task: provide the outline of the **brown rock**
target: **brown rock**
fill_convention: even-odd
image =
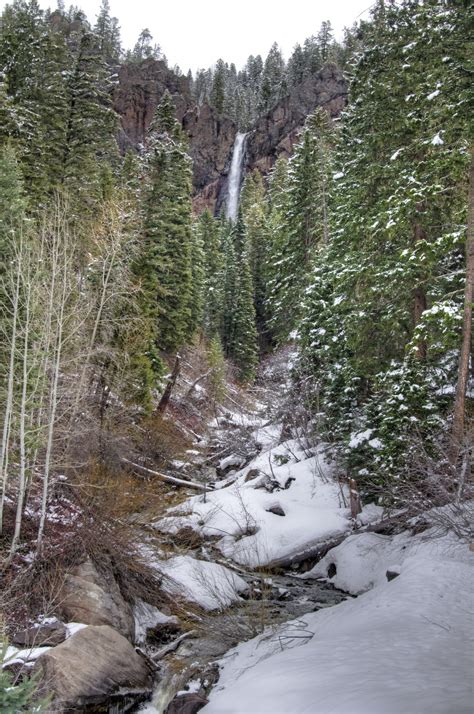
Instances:
[[[286,515],[283,509],[280,505],[275,505],[268,509],[267,508],[267,512],[280,516],[284,516]]]
[[[151,694],[152,673],[145,659],[136,653],[132,645],[121,635],[109,626],[95,626],[82,629],[64,642],[39,657],[33,669],[33,675],[38,676],[39,690],[53,697],[48,712],[88,711],[89,708],[108,703],[140,701]]]
[[[111,577],[107,578],[98,572],[92,561],[89,559],[66,575],[62,590],[60,608],[64,619],[91,625],[110,625],[120,632],[124,636],[132,641],[134,634],[134,621],[131,606],[125,601],[115,580]]]
[[[208,700],[195,693],[177,695],[169,704],[166,710],[166,714],[195,714],[203,708],[208,702]]]
[[[57,646],[66,639],[67,631],[66,627],[63,623],[59,622],[38,625],[16,633],[12,638],[12,644],[22,647]]]

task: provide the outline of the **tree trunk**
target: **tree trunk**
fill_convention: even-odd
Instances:
[[[179,353],[176,357],[175,362],[172,373],[169,379],[165,390],[163,394],[156,410],[155,414],[159,415],[163,415],[166,410],[171,397],[172,391],[179,375],[180,369],[180,358]]]
[[[413,317],[414,327],[416,328],[420,321],[423,313],[427,307],[427,302],[424,288],[420,283],[413,289]],[[416,221],[414,227],[414,234],[413,239],[415,247],[419,241],[426,240],[426,234],[419,221]],[[425,360],[427,355],[427,346],[425,340],[420,340],[417,346],[417,357],[421,360]],[[423,206],[417,206],[417,211],[421,212],[424,210]]]
[[[454,406],[450,459],[453,464],[457,462],[463,439],[465,415],[465,399],[469,374],[469,360],[471,348],[474,290],[474,149],[471,149],[471,158],[469,178],[468,221],[466,243],[466,271],[465,298],[461,347],[460,352],[458,378]]]

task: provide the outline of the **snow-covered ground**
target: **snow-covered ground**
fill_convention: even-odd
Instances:
[[[278,431],[274,427],[271,440],[268,432],[266,446],[249,464],[225,481],[226,485],[206,495],[190,498],[155,524],[162,531],[175,532],[184,527],[191,527],[205,536],[219,537],[218,546],[223,555],[245,566],[256,567],[290,557],[311,547],[317,543],[350,531],[352,527],[345,490],[334,480],[331,467],[326,460],[324,447],[320,446],[309,453],[295,440],[289,440],[274,446]]]
[[[194,603],[207,610],[224,609],[240,599],[239,594],[247,590],[247,584],[244,580],[229,569],[219,564],[195,559],[190,556],[183,555],[174,557],[161,562],[159,566],[160,571],[165,574],[166,578],[162,585],[163,589],[170,594],[177,596]]]
[[[474,661],[473,593],[474,554],[466,543],[452,535],[436,538],[433,531],[415,537],[405,534],[391,538],[366,534],[350,537],[326,556],[308,577],[326,574],[330,562],[338,569],[332,581],[352,592],[367,591],[356,599],[306,616],[303,622],[288,623],[238,646],[225,657],[219,683],[210,696],[210,703],[202,710],[204,714],[388,714],[469,714],[473,711],[472,676]],[[386,569],[392,569],[400,575],[389,582],[385,576]]]

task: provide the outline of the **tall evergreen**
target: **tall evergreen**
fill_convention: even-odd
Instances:
[[[219,334],[222,328],[223,308],[223,256],[221,251],[219,223],[211,214],[207,208],[198,218],[195,225],[202,247],[204,255],[204,298],[203,329],[209,337]]]
[[[303,327],[304,353],[314,376],[332,437],[338,439],[349,465],[355,468],[362,458],[366,465],[362,478],[386,477],[408,467],[414,435],[423,439],[425,450],[443,427],[449,402],[444,389],[456,379],[456,351],[461,323],[463,272],[462,240],[466,221],[469,129],[466,109],[469,94],[464,51],[466,13],[459,5],[442,5],[434,0],[422,4],[410,2],[377,8],[370,26],[364,29],[365,50],[355,69],[350,102],[339,144],[331,237],[326,257],[316,269],[307,298],[307,310]],[[360,443],[350,437],[355,430],[371,435]]]
[[[184,344],[191,331],[191,321],[190,299],[192,279],[191,192],[191,162],[187,153],[187,144],[179,122],[175,119],[175,109],[171,96],[167,91],[158,106],[149,130],[146,161],[147,167],[147,180],[143,198],[144,224],[144,245],[138,272],[143,281],[143,309],[152,322],[152,340],[154,347],[168,351],[174,351]]]
[[[284,213],[280,230],[281,236],[276,245],[276,252],[273,256],[275,267],[269,298],[272,316],[273,329],[278,336],[284,339],[297,323],[301,308],[301,302],[307,283],[308,273],[318,251],[328,240],[328,216],[332,166],[331,152],[332,136],[331,120],[323,110],[318,110],[308,118],[293,156],[289,162],[288,187]]]

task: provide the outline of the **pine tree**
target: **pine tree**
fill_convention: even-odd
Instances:
[[[409,467],[415,434],[427,450],[442,429],[449,401],[439,393],[440,387],[456,379],[455,347],[461,330],[462,256],[460,245],[466,220],[468,160],[467,81],[463,66],[464,13],[459,6],[442,7],[435,1],[421,4],[405,2],[399,6],[378,6],[371,24],[364,28],[364,52],[357,64],[351,88],[351,101],[339,143],[330,245],[307,293],[307,308],[302,330],[304,353],[316,382],[332,438],[338,439],[349,467],[356,468],[362,456],[369,465],[362,478],[387,478]],[[353,450],[350,435],[357,430],[370,432],[371,438]]]
[[[226,97],[226,66],[223,60],[219,59],[216,64],[212,84],[210,95],[210,105],[216,110],[218,114],[222,114],[224,109]]]
[[[140,33],[137,42],[134,47],[133,51],[129,54],[127,58],[129,61],[138,62],[151,58],[156,59],[162,59],[162,54],[160,46],[157,44],[153,44],[153,36],[148,28],[144,28]]]
[[[220,333],[222,328],[223,308],[223,257],[221,251],[218,222],[213,217],[207,208],[199,217],[196,222],[195,227],[202,245],[204,254],[204,304],[203,327],[205,334],[211,337]]]
[[[332,170],[331,157],[332,132],[330,119],[323,110],[318,110],[309,117],[289,164],[289,181],[286,208],[281,232],[284,239],[279,241],[279,253],[274,256],[276,267],[272,283],[270,298],[273,328],[278,336],[284,339],[296,326],[300,312],[301,302],[307,283],[307,277],[311,266],[320,247],[328,241],[328,208]]]
[[[267,111],[283,97],[286,93],[286,76],[285,65],[281,51],[275,42],[271,48],[264,64],[260,88],[259,103],[259,108],[262,113]]]
[[[239,376],[242,381],[253,381],[258,361],[258,354],[256,320],[254,301],[254,291],[248,250],[246,246],[238,261],[238,273],[236,289],[237,295],[234,307],[232,346],[231,355],[239,370]]]
[[[267,295],[266,274],[266,266],[268,259],[268,229],[266,212],[265,189],[262,176],[256,168],[245,180],[241,194],[241,208],[249,252],[249,258],[254,290],[254,303],[257,328],[260,336],[267,332],[267,320],[266,299]]]
[[[110,4],[109,0],[102,0],[94,31],[99,39],[99,49],[101,54],[107,62],[118,62],[122,53],[120,37],[120,30],[117,19],[110,16]]]
[[[222,344],[224,352],[227,357],[233,354],[235,339],[235,307],[238,293],[237,282],[237,263],[236,254],[232,232],[232,225],[224,220],[221,225],[221,250],[223,258],[222,282],[223,288],[222,315]]]
[[[157,108],[149,131],[147,153],[147,182],[144,194],[144,246],[138,272],[143,281],[143,308],[152,325],[151,330],[153,347],[168,351],[174,351],[184,344],[190,333],[191,320],[190,297],[192,277],[191,194],[191,163],[187,153],[187,146],[181,127],[175,117],[175,110],[170,94],[166,92]]]

